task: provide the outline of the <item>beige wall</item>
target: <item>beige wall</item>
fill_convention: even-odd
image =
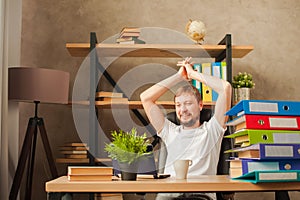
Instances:
[[[300,100],[299,78],[300,68],[296,65],[300,64],[298,47],[300,46],[299,33],[300,20],[299,19],[300,1],[296,0],[201,0],[122,0],[54,0],[50,1],[30,0],[23,0],[22,48],[21,55],[21,65],[58,69],[70,72],[71,76],[70,91],[71,95],[74,78],[84,58],[72,58],[65,47],[65,42],[89,42],[89,34],[92,30],[97,33],[98,41],[102,41],[111,36],[118,33],[124,26],[153,27],[162,27],[184,32],[185,25],[189,19],[199,19],[206,23],[207,29],[206,44],[216,44],[228,33],[232,34],[233,44],[246,45],[254,45],[254,51],[242,59],[233,59],[233,66],[234,74],[240,71],[246,71],[253,74],[256,87],[252,94],[253,99],[273,99]],[[78,140],[72,117],[71,108],[63,105],[41,105],[39,114],[44,117],[49,138],[55,157],[59,157],[58,147],[67,142]],[[44,182],[51,179],[50,174],[41,144],[39,142],[37,155],[34,199],[45,199]],[[33,105],[22,103],[20,111],[20,132],[25,132],[28,118],[33,115]],[[121,68],[131,69],[130,65],[111,69],[111,73],[119,74]],[[261,195],[256,199],[273,199],[273,193]],[[57,164],[61,174],[65,173],[65,165]],[[104,126],[106,132],[110,130],[110,124],[106,121]],[[245,194],[241,194],[240,199],[251,199]]]

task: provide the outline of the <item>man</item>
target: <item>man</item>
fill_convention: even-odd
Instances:
[[[225,113],[231,107],[231,85],[227,81],[208,75],[196,72],[190,63],[191,57],[177,63],[181,67],[177,73],[162,81],[154,85],[142,93],[140,97],[146,114],[154,128],[165,143],[168,153],[165,169],[165,173],[171,174],[171,176],[176,176],[173,167],[173,162],[178,159],[187,159],[192,160],[192,164],[189,168],[188,177],[195,177],[201,175],[216,175],[221,143],[225,130],[225,123],[227,120]],[[175,108],[177,117],[182,125],[178,126],[166,119],[163,113],[155,103],[158,99],[161,96],[175,85],[181,82],[186,82],[192,79],[197,80],[210,87],[218,93],[218,98],[215,105],[213,117],[207,122],[200,124],[200,112],[204,106],[199,92],[190,85],[186,84],[178,89],[175,95]],[[157,199],[170,199],[161,194]],[[208,194],[212,199],[216,199],[214,194]]]

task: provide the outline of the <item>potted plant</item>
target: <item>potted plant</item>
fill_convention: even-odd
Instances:
[[[116,131],[117,130],[112,131],[112,143],[106,144],[104,149],[112,159],[117,161],[121,172],[121,176],[122,180],[136,180],[136,176],[138,167],[138,161],[149,153],[147,151],[150,144],[149,140],[147,140],[146,133],[142,135],[138,135],[136,128],[132,128],[128,133],[122,130]]]
[[[232,85],[234,89],[234,103],[236,103],[241,100],[250,99],[250,89],[253,88],[254,88],[255,84],[253,81],[252,76],[250,73],[244,72],[239,72],[238,74],[233,77]]]

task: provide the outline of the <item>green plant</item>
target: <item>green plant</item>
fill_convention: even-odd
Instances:
[[[232,84],[233,88],[254,88],[255,84],[252,79],[252,75],[250,73],[244,72],[239,72],[238,74],[233,77],[233,81]]]
[[[107,153],[108,151],[108,156],[114,159],[118,160],[118,162],[131,163],[138,159],[146,154],[147,154],[147,148],[150,144],[149,140],[146,139],[146,132],[142,135],[138,135],[137,132],[136,128],[132,128],[129,132],[125,132],[121,130],[117,131],[116,130],[112,131],[112,142],[108,144],[106,144],[104,149]]]

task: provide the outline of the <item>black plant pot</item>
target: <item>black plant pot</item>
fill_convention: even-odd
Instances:
[[[121,174],[121,180],[136,180],[137,178],[138,166],[138,162],[134,162],[129,164],[130,163],[119,163],[121,162],[118,163],[120,168]]]
[[[125,172],[121,171],[121,180],[125,180],[134,181],[137,179],[137,173]]]

